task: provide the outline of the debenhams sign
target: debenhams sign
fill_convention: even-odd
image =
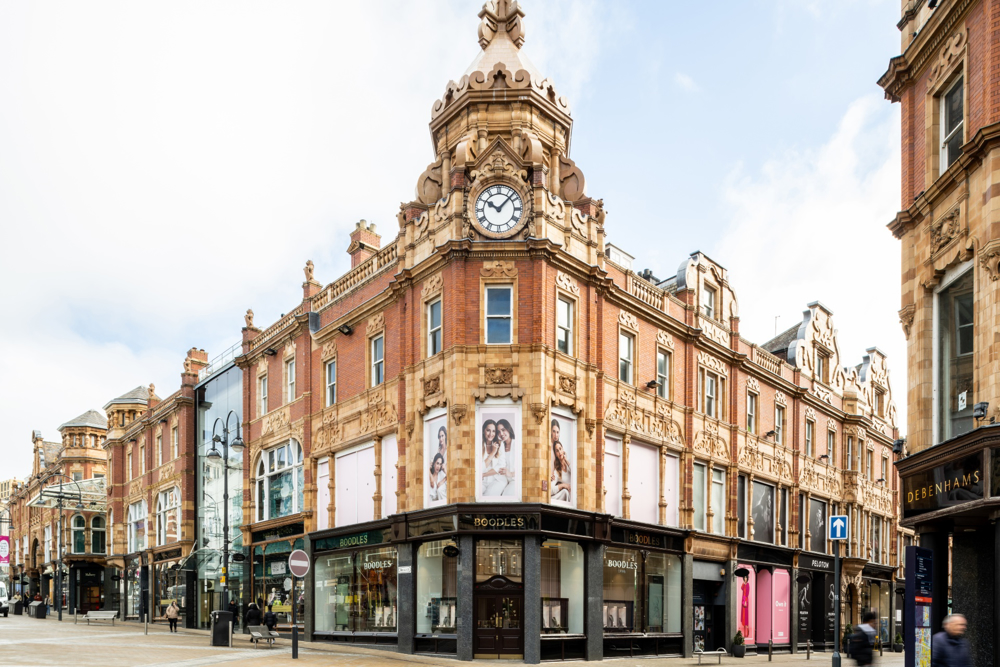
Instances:
[[[959,505],[983,498],[983,452],[979,452],[909,476],[903,480],[904,492],[904,519],[936,510]]]

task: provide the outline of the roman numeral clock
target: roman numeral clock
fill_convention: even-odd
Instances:
[[[479,192],[475,199],[475,203],[473,219],[477,231],[488,238],[503,239],[512,237],[522,228],[527,218],[525,214],[524,203],[522,196],[516,189],[504,183],[494,183],[488,185]]]

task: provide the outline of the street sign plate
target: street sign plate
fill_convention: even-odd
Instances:
[[[845,515],[835,515],[830,517],[829,526],[829,540],[847,540],[849,523],[849,517]]]
[[[291,573],[297,577],[305,577],[309,571],[310,565],[309,555],[304,551],[296,549],[290,554],[288,562]]]

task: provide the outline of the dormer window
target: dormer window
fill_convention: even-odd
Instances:
[[[715,319],[716,310],[715,305],[716,301],[716,290],[712,287],[705,285],[702,296],[702,312],[705,317],[711,319]]]
[[[830,379],[829,367],[830,365],[830,356],[824,350],[816,350],[816,372],[815,376],[816,380],[825,384],[830,384]]]

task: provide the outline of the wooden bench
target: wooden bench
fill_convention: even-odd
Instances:
[[[720,648],[714,651],[704,652],[706,651],[697,650],[694,652],[698,657],[698,664],[701,664],[702,657],[709,656],[718,656],[718,663],[716,664],[721,664],[721,657],[728,654],[725,649],[720,647]]]
[[[110,620],[113,626],[118,614],[116,611],[88,611],[83,617],[87,622],[88,626],[91,620],[98,621],[105,621]]]
[[[280,637],[278,633],[269,629],[265,626],[248,626],[247,629],[251,635],[251,640],[254,644],[255,648],[257,648],[258,642],[263,640],[267,642],[269,647],[273,644],[274,640]]]

